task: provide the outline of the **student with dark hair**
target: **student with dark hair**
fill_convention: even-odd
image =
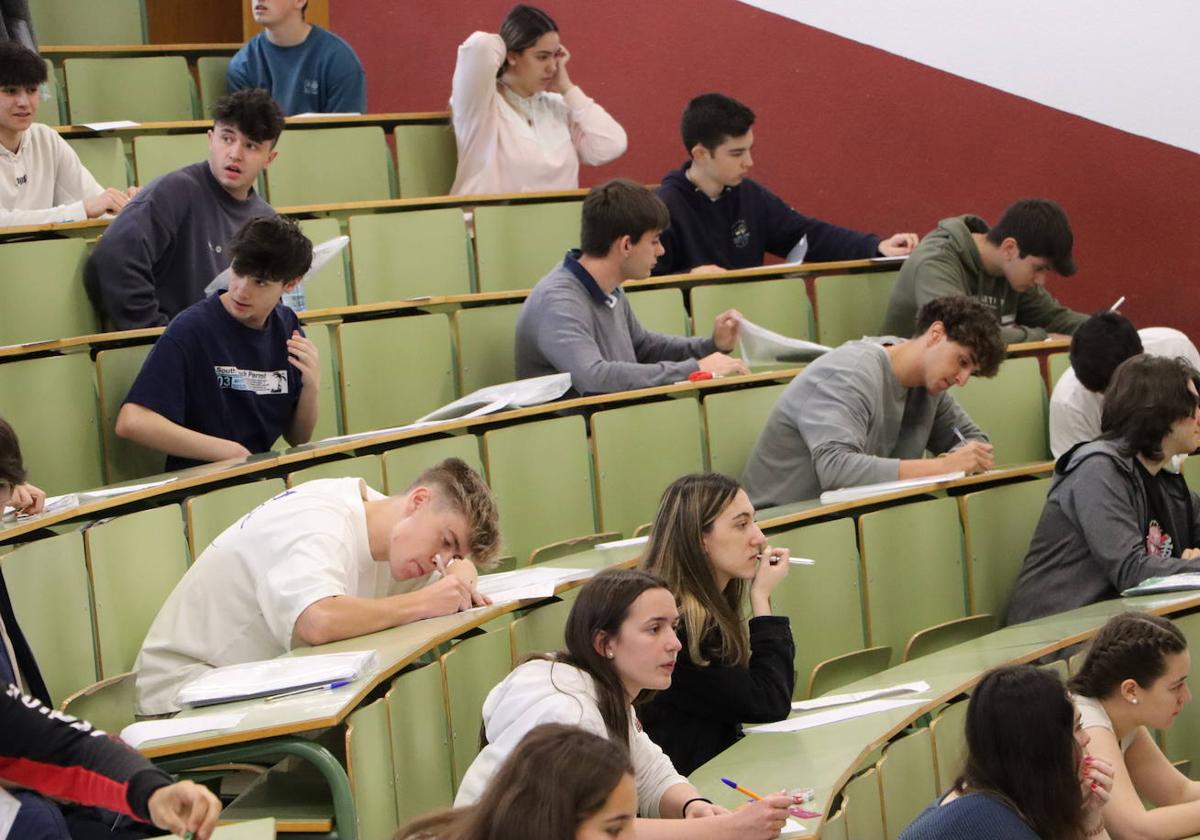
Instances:
[[[0,514],[4,513],[7,508],[19,514],[36,514],[41,512],[44,506],[46,494],[40,488],[28,483],[17,436],[14,429],[4,419],[0,417]]]
[[[334,33],[306,21],[304,14],[309,0],[249,0],[253,19],[265,29],[249,40],[232,58],[227,69],[228,90],[232,92],[246,88],[262,88],[268,90],[286,115],[309,113],[367,113],[366,78],[362,64],[349,44]]]
[[[747,462],[742,481],[756,509],[816,498],[824,491],[961,471],[974,474],[993,467],[993,453],[987,437],[948,392],[953,385],[964,385],[971,375],[994,377],[1005,352],[995,320],[984,306],[966,297],[938,298],[923,306],[913,339],[891,336],[867,338],[845,344],[817,359],[792,381],[778,399]],[[933,459],[922,457],[927,450],[943,457]]]
[[[664,253],[653,273],[661,274],[759,267],[766,251],[790,261],[832,261],[908,254],[919,240],[914,233],[898,233],[885,240],[803,215],[747,175],[753,165],[752,155],[754,112],[737,100],[711,92],[690,100],[681,119],[681,136],[689,158],[680,169],[667,173],[657,192],[670,209],[671,227],[663,236]]]
[[[906,335],[912,332],[917,311],[929,300],[949,295],[971,296],[986,305],[1000,324],[1005,344],[1042,340],[1057,334],[1072,334],[1088,317],[1059,304],[1044,288],[1046,276],[1051,270],[1066,278],[1074,274],[1073,236],[1066,214],[1057,203],[1044,199],[1024,199],[1008,207],[997,224],[990,229],[984,220],[974,215],[946,218],[922,241],[902,267],[893,290],[882,329],[889,334]]]
[[[1110,762],[1087,755],[1090,738],[1056,674],[1027,664],[997,668],[985,674],[970,697],[965,724],[966,754],[963,769],[947,793],[939,797],[901,833],[898,840],[963,840],[967,838],[1003,838],[1007,840],[1109,840],[1105,827],[1112,807],[1105,808],[1114,782]]]
[[[641,568],[662,578],[675,596],[681,612],[680,650],[670,687],[658,693],[641,709],[641,718],[649,737],[662,747],[680,773],[689,774],[742,738],[742,723],[768,723],[789,716],[795,679],[795,649],[788,616],[773,614],[769,596],[789,573],[789,550],[771,547],[754,520],[754,510],[745,491],[733,479],[714,473],[687,475],[673,482],[663,493]],[[748,602],[751,614],[748,623],[743,609]]]
[[[415,820],[397,831],[394,840],[494,840],[503,836],[530,840],[619,840],[632,837],[637,810],[637,793],[630,756],[622,744],[577,727],[551,723],[533,727],[497,771],[475,805],[438,812]]]
[[[153,348],[126,397],[116,421],[116,434],[167,455],[166,469],[172,471],[199,463],[238,458],[270,450],[281,434],[293,446],[309,441],[317,420],[320,371],[317,347],[304,335],[294,312],[280,303],[282,296],[299,284],[312,263],[312,246],[295,221],[285,217],[267,216],[248,220],[226,246],[232,264],[228,287],[189,307],[172,321]]]
[[[52,127],[34,122],[41,103],[41,85],[47,81],[47,65],[37,53],[16,41],[0,40],[0,226],[33,225],[77,221],[120,212],[137,192],[137,187],[122,190],[102,187],[81,162],[77,154]]]
[[[531,729],[543,723],[563,723],[579,727],[627,747],[633,765],[639,811],[643,817],[668,819],[637,822],[637,837],[700,840],[768,840],[777,836],[786,819],[791,798],[773,794],[733,813],[708,801],[674,769],[670,760],[639,726],[632,706],[650,692],[668,689],[680,645],[673,628],[678,617],[674,597],[661,579],[641,571],[613,569],[601,572],[583,586],[566,620],[566,650],[529,659],[490,692],[483,706],[483,747],[463,777],[455,801],[460,807],[478,802],[504,762]]]
[[[1095,314],[1082,324],[1072,337],[1069,354],[1071,365],[1058,380],[1051,395],[1049,415],[1050,447],[1056,459],[1077,444],[1099,437],[1103,395],[1116,368],[1126,359],[1144,352],[1156,356],[1185,358],[1195,369],[1200,370],[1200,354],[1187,336],[1177,330],[1161,327],[1137,330],[1128,319],[1116,312],[1104,311]]]
[[[524,303],[516,327],[515,363],[519,379],[569,371],[576,394],[609,393],[678,382],[699,369],[725,375],[747,373],[744,364],[726,355],[736,344],[740,314],[731,309],[716,317],[712,337],[676,337],[645,330],[638,321],[620,287],[626,280],[647,278],[662,250],[659,237],[669,222],[668,210],[650,190],[632,181],[617,179],[591,189],[582,206],[581,249],[568,252],[563,262],[540,280]]]
[[[566,68],[572,54],[562,45],[557,24],[544,10],[519,3],[507,14],[498,34],[476,31],[459,46],[449,105],[458,148],[457,171],[451,194],[462,195],[572,189],[579,187],[579,164],[601,165],[619,158],[628,146],[625,131],[605,110],[573,83]]]
[[[1090,753],[1115,767],[1111,798],[1102,815],[1113,840],[1172,840],[1200,833],[1200,783],[1189,779],[1163,754],[1152,731],[1169,730],[1183,706],[1193,698],[1188,686],[1190,658],[1186,636],[1169,620],[1145,613],[1128,612],[1112,617],[1092,639],[1085,661],[1068,683],[1085,732],[1090,738]]]
[[[260,89],[246,89],[221,98],[213,108],[214,126],[209,131],[209,160],[193,164],[153,180],[102,235],[85,266],[85,283],[95,305],[116,329],[131,329],[166,325],[171,318],[204,297],[204,288],[229,265],[225,244],[245,222],[275,212],[254,190],[255,181],[277,154],[275,147],[284,126],[284,118],[270,94]]]
[[[1099,439],[1074,447],[1057,461],[1049,493],[1015,586],[1006,621],[1011,625],[1114,597],[1149,577],[1200,571],[1200,498],[1190,491],[1183,477],[1162,469],[1174,456],[1193,452],[1200,444],[1200,374],[1184,361],[1140,354],[1125,361],[1117,369],[1105,394]]]

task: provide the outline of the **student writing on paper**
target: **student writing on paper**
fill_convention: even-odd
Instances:
[[[1049,405],[1049,430],[1051,451],[1056,459],[1077,444],[1100,437],[1103,396],[1115,370],[1126,359],[1143,352],[1158,356],[1183,358],[1200,371],[1200,353],[1184,333],[1170,328],[1156,327],[1137,330],[1127,318],[1115,311],[1103,311],[1089,317],[1072,336],[1069,355],[1071,364],[1054,386]],[[1168,469],[1178,472],[1178,466],[1168,465]]]
[[[637,838],[687,838],[691,840],[773,840],[786,821],[791,798],[780,795],[767,797],[732,813],[708,801],[678,773],[667,756],[638,724],[633,704],[645,692],[667,689],[681,645],[673,629],[678,618],[674,597],[661,579],[638,570],[604,570],[584,585],[572,607],[565,627],[566,649],[552,654],[538,655],[523,663],[490,692],[483,706],[483,748],[467,770],[454,802],[462,807],[479,801],[505,760],[532,728],[548,722],[578,726],[627,747],[633,766],[640,816],[635,831]]]
[[[9,790],[21,804],[8,836],[16,840],[61,840],[65,837],[102,837],[125,840],[150,836],[143,827],[129,824],[130,819],[181,835],[191,831],[198,840],[210,838],[221,810],[220,802],[207,788],[190,781],[177,782],[129,747],[86,722],[55,711],[35,698],[23,695],[16,686],[5,683],[0,689],[0,780],[29,789]],[[78,808],[45,797],[94,807]]]
[[[41,85],[47,81],[47,64],[37,53],[16,41],[0,40],[0,226],[34,225],[80,221],[120,212],[137,192],[137,187],[122,189],[102,187],[82,163],[74,149],[51,126],[35,122],[41,99]],[[51,122],[59,122],[56,114]]]
[[[116,434],[167,454],[166,469],[172,471],[203,462],[218,461],[268,451],[281,434],[293,446],[309,441],[317,420],[320,368],[317,347],[303,334],[295,312],[280,303],[283,294],[299,285],[312,260],[312,245],[294,220],[276,215],[251,219],[237,231],[227,247],[232,265],[229,287],[193,305],[176,317],[155,344],[125,400],[116,421]]]
[[[573,54],[563,45],[557,24],[544,10],[519,3],[505,17],[498,34],[476,31],[459,46],[451,87],[450,108],[457,146],[457,172],[450,194],[461,195],[578,189],[580,163],[600,166],[619,158],[627,148],[627,136],[620,124],[573,82],[567,66]]]
[[[482,840],[495,837],[511,837],[526,840],[627,840],[632,837],[637,810],[637,791],[630,756],[624,746],[605,737],[574,726],[551,723],[535,726],[506,758],[475,804],[422,817],[399,829],[393,840]]]
[[[213,127],[208,131],[209,159],[166,174],[147,185],[109,227],[94,248],[85,267],[85,286],[99,312],[117,330],[165,326],[172,317],[203,298],[206,285],[230,264],[225,244],[246,221],[275,212],[256,192],[253,184],[276,156],[276,144],[285,124],[282,113],[266,91],[252,87],[223,97],[213,106]]]
[[[30,515],[40,513],[44,509],[46,496],[45,492],[28,482],[18,439],[15,431],[8,422],[0,417],[0,516],[8,509],[20,514]]]
[[[741,362],[726,355],[736,346],[740,314],[732,309],[717,316],[711,337],[686,337],[661,334],[642,328],[620,286],[627,280],[646,278],[663,250],[658,239],[670,221],[667,210],[653,192],[632,181],[617,179],[593,188],[582,203],[581,250],[568,252],[563,262],[540,280],[522,306],[516,329],[515,366],[519,379],[568,371],[576,394],[608,393],[680,382],[698,370],[728,375],[748,372]]]
[[[1005,344],[1040,340],[1074,332],[1087,317],[1060,304],[1043,287],[1051,270],[1066,278],[1074,274],[1073,235],[1065,213],[1057,203],[1044,199],[1026,199],[1011,205],[992,229],[978,216],[968,215],[945,219],[917,247],[903,265],[891,295],[882,330],[886,334],[911,335],[919,309],[929,300],[948,295],[968,295],[986,305],[1000,324]]]
[[[499,546],[498,519],[494,498],[481,477],[460,459],[449,459],[424,471],[403,493],[387,497],[354,478],[315,480],[290,489],[255,508],[224,531],[197,558],[166,601],[151,626],[135,664],[137,713],[154,716],[179,710],[175,695],[185,683],[214,667],[273,658],[301,645],[320,645],[466,609],[486,602],[467,579],[474,565],[490,566]],[[440,562],[448,573],[431,583]]]
[[[1057,461],[1049,493],[1017,580],[1005,622],[1013,624],[1108,599],[1150,577],[1200,571],[1200,497],[1190,490],[1183,477],[1163,469],[1174,456],[1190,453],[1200,446],[1200,374],[1183,360],[1141,355],[1128,359],[1117,368],[1104,398],[1100,439],[1076,446]]]
[[[1055,673],[1028,665],[999,667],[985,674],[970,697],[965,724],[966,757],[952,786],[900,833],[899,840],[964,840],[968,838],[1003,838],[1007,840],[1109,840],[1105,828],[1111,808],[1110,791],[1115,794],[1111,761],[1088,754],[1089,733]]]
[[[681,118],[682,141],[689,157],[680,169],[667,173],[657,192],[670,209],[671,226],[663,235],[664,254],[653,270],[656,275],[757,267],[762,265],[766,251],[790,261],[830,261],[906,255],[919,242],[915,233],[897,233],[884,240],[873,234],[862,233],[801,214],[747,175],[751,169],[755,114],[743,104],[723,94],[709,93],[690,100]]]
[[[1088,752],[1114,767],[1111,799],[1102,814],[1112,840],[1171,840],[1200,833],[1200,782],[1193,781],[1178,770],[1162,752],[1152,732],[1170,729],[1182,708],[1192,697],[1188,684],[1190,657],[1186,636],[1167,619],[1144,613],[1127,612],[1111,618],[1094,636],[1084,662],[1068,683],[1089,741]]]
[[[788,616],[773,614],[769,596],[788,574],[790,554],[786,548],[771,547],[754,520],[754,510],[746,493],[734,480],[715,473],[680,477],[666,489],[659,506],[641,568],[666,580],[680,606],[680,649],[670,686],[641,708],[640,715],[648,735],[665,751],[680,772],[688,774],[742,738],[742,723],[769,723],[789,716],[795,679],[795,649]],[[747,594],[751,613],[748,622],[743,612]]]
[[[962,471],[973,474],[993,467],[993,450],[985,435],[948,392],[951,387],[965,384],[971,375],[994,376],[1005,353],[997,323],[985,306],[965,297],[946,297],[929,302],[922,308],[916,338],[881,337],[849,342],[815,360],[786,387],[769,416],[746,465],[742,480],[756,509],[818,498],[823,491]],[[921,457],[926,450],[945,456],[934,460]]]

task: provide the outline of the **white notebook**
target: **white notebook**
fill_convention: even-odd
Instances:
[[[176,697],[180,705],[195,707],[272,695],[288,690],[319,686],[345,680],[353,680],[376,668],[377,656],[374,650],[343,653],[280,658],[220,667],[206,673],[183,687]]]

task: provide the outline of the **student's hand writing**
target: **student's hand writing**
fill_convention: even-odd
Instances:
[[[108,188],[94,196],[84,199],[84,209],[88,219],[97,218],[107,213],[116,214],[129,202],[130,196],[124,191],[113,188]]]
[[[421,590],[426,608],[424,617],[430,618],[449,614],[468,609],[474,604],[475,593],[471,585],[456,575],[448,574]]]
[[[689,273],[695,274],[702,273],[722,273],[728,270],[716,264],[704,264],[692,268]]]
[[[1114,772],[1111,764],[1105,760],[1096,756],[1088,755],[1084,757],[1084,767],[1081,784],[1084,796],[1083,809],[1085,813],[1098,813],[1110,799]]]
[[[789,816],[788,809],[792,804],[792,797],[785,794],[775,794],[750,803],[729,815],[728,819],[732,828],[731,835],[736,835],[741,840],[772,840],[779,835]]]
[[[478,576],[478,571],[474,563],[464,558],[454,558],[446,566],[446,573],[460,578],[470,586],[473,606],[491,605],[492,600],[488,597],[477,590]]]
[[[751,600],[768,598],[775,587],[787,577],[790,567],[790,552],[787,548],[767,546],[761,548],[761,555],[755,575],[751,583],[750,590]]]
[[[219,800],[207,788],[190,781],[184,781],[157,789],[149,798],[148,809],[152,823],[157,827],[181,836],[190,832],[198,840],[208,840],[214,830],[221,808]]]
[[[45,492],[33,485],[26,483],[13,486],[7,506],[12,507],[19,514],[33,515],[43,512],[46,496]]]
[[[897,233],[879,243],[878,252],[883,256],[901,256],[910,254],[919,242],[919,236],[915,233]]]
[[[565,94],[574,86],[569,77],[566,67],[567,63],[570,59],[571,55],[565,46],[560,46],[556,54],[556,71],[550,85],[550,91],[561,94]]]
[[[717,349],[725,353],[732,351],[736,344],[742,315],[737,309],[730,309],[720,314],[715,318],[712,337]]]
[[[731,813],[729,810],[721,806],[701,800],[695,800],[687,808],[685,818],[692,819],[726,815]]]
[[[140,191],[142,187],[134,185],[129,187],[125,190],[125,194],[131,199],[135,197]]]
[[[741,361],[728,356],[722,353],[713,353],[698,360],[699,369],[723,376],[744,375],[750,372]]]
[[[994,466],[993,446],[976,440],[972,440],[945,455],[945,459],[951,467],[951,471],[962,471],[968,474],[980,473],[990,469]]]
[[[292,335],[287,341],[288,354],[292,364],[301,372],[303,386],[315,389],[319,387],[320,379],[319,353],[315,344],[297,331],[293,331]]]

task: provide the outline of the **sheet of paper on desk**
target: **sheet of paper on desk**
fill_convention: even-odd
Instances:
[[[514,571],[479,576],[477,587],[478,591],[492,599],[494,604],[498,604],[527,599],[542,599],[552,597],[557,586],[562,583],[589,577],[595,574],[596,570],[586,569],[546,567],[536,566]]]
[[[927,702],[922,699],[879,699],[857,704],[837,707],[812,714],[804,715],[773,723],[747,728],[744,732],[762,734],[796,732],[910,705],[917,705]]]
[[[244,712],[201,715],[190,717],[140,721],[127,726],[120,732],[120,738],[131,747],[138,748],[147,742],[185,735],[230,729],[238,725],[244,716]]]
[[[418,419],[417,424],[476,416],[509,408],[520,408],[544,404],[560,398],[571,389],[570,373],[559,373],[502,383],[481,388]]]
[[[648,534],[643,536],[600,543],[598,543],[593,547],[598,550],[607,550],[634,546],[648,543],[649,538]]]
[[[265,696],[285,691],[347,680],[354,680],[376,667],[377,657],[375,650],[290,657],[225,666],[211,670],[184,686],[177,695],[178,704],[185,706],[201,706]]]
[[[858,692],[824,696],[810,700],[796,701],[791,704],[794,711],[808,711],[870,700],[903,694],[924,692],[930,690],[930,685],[924,681],[917,681],[884,688]]]
[[[83,123],[82,126],[97,132],[116,129],[137,127],[139,123],[134,121],[124,120],[115,121]]]
[[[1200,589],[1200,573],[1182,573],[1173,575],[1147,578],[1136,586],[1122,591],[1121,596],[1128,596]]]
[[[942,482],[957,480],[965,477],[965,472],[958,471],[931,476],[838,489],[823,492],[820,496],[820,504],[831,504],[852,501],[886,493],[932,485]]]

